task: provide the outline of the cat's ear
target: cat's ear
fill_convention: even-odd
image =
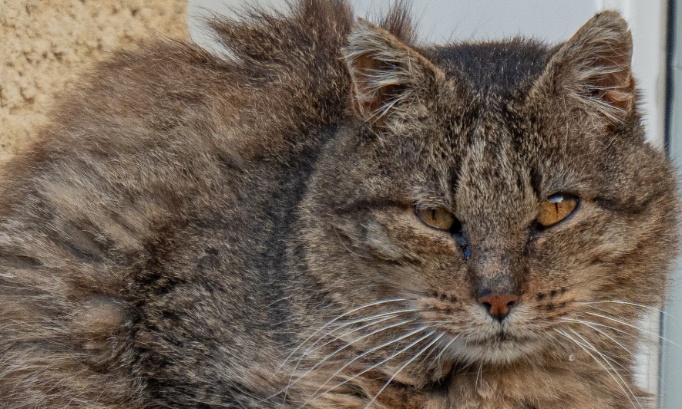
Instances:
[[[352,101],[354,110],[359,117],[369,123],[377,130],[382,131],[391,128],[409,120],[425,110],[424,102],[427,96],[432,94],[437,82],[445,78],[442,71],[422,55],[402,42],[395,36],[382,28],[374,26],[365,20],[360,19],[350,34],[348,46],[342,51],[352,80]]]
[[[634,110],[637,97],[631,66],[632,48],[632,37],[626,22],[616,11],[606,11],[598,14],[581,27],[573,37],[561,46],[551,58],[537,85],[548,87],[550,92],[573,100],[583,105],[585,109],[601,115],[612,122],[624,119]]]

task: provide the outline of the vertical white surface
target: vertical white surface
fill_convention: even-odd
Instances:
[[[480,0],[475,2],[468,0],[411,0],[413,14],[416,18],[419,28],[420,39],[427,43],[440,43],[459,40],[477,40],[496,39],[518,35],[532,36],[545,41],[556,42],[565,40],[596,12],[597,6],[594,0],[566,0],[558,1],[536,0]],[[193,39],[203,45],[209,45],[210,41],[202,30],[201,16],[214,13],[230,15],[232,9],[255,4],[263,4],[273,8],[284,9],[286,0],[260,0],[256,1],[238,0],[189,0],[189,19],[190,33]],[[350,0],[358,16],[369,17],[379,15],[391,5],[394,0]]]
[[[659,147],[663,146],[665,127],[665,94],[667,19],[667,2],[660,0],[652,1],[630,0],[597,0],[599,9],[618,9],[628,21],[633,35],[634,50],[633,55],[633,67],[639,86],[643,93],[642,107],[645,113],[645,123],[648,137]]]
[[[665,136],[666,73],[667,1],[611,0],[597,0],[599,9],[618,9],[628,21],[633,35],[633,66],[638,86],[642,92],[641,107],[644,113],[647,135],[654,145],[662,149],[664,144]],[[657,393],[659,389],[659,371],[660,344],[654,336],[660,333],[660,314],[653,312],[641,322],[641,327],[651,334],[649,344],[641,345],[637,359],[637,369],[636,374],[638,383],[652,393]]]
[[[667,339],[663,343],[661,362],[661,368],[662,384],[660,388],[660,401],[662,409],[678,409],[682,407],[682,256],[679,255],[666,305],[666,313],[663,319],[663,336]],[[682,188],[682,23],[682,0],[671,0],[672,9],[670,15],[673,31],[671,38],[672,43],[670,49],[671,53],[668,67],[670,79],[670,100],[668,124],[669,151],[671,159],[678,168],[678,183]]]
[[[597,11],[605,9],[618,9],[629,22],[633,35],[634,48],[633,67],[642,95],[641,106],[646,116],[645,123],[648,138],[658,147],[663,147],[665,123],[666,6],[667,2],[663,0],[642,1],[638,0],[566,0],[558,1],[536,0],[480,0],[475,2],[468,0],[412,0],[413,15],[417,17],[420,39],[426,43],[438,43],[467,40],[491,40],[520,35],[532,37],[551,42],[558,42],[566,40]],[[212,41],[201,17],[212,14],[231,15],[230,8],[255,4],[251,0],[189,0],[189,26],[192,39],[206,48],[220,54],[227,52]],[[642,347],[638,360],[638,383],[653,393],[657,393],[659,345],[655,342]],[[358,16],[371,17],[386,9],[394,0],[351,0]],[[643,320],[643,326],[656,335],[660,327],[658,314],[653,314]],[[256,2],[280,9],[284,6],[286,0],[265,0]]]

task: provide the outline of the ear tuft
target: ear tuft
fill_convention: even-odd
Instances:
[[[342,51],[353,83],[352,96],[355,111],[360,117],[378,128],[386,127],[389,119],[396,119],[406,114],[408,107],[412,106],[434,85],[437,78],[444,77],[443,73],[427,59],[384,29],[374,26],[361,18],[349,35],[349,45]]]
[[[410,7],[407,0],[396,0],[393,4],[386,15],[381,22],[379,26],[393,35],[402,42],[410,44],[415,43],[416,39],[414,24],[411,17]]]

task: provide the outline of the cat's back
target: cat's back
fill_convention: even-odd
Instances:
[[[223,388],[226,399],[231,386],[207,383],[219,373],[236,373],[258,359],[268,359],[272,316],[254,306],[267,304],[279,295],[276,286],[267,286],[281,270],[282,246],[316,152],[343,111],[347,84],[337,56],[351,17],[333,3],[322,5],[316,3],[294,9],[294,18],[272,19],[257,32],[248,29],[249,23],[214,23],[218,35],[232,46],[232,58],[219,59],[193,45],[164,41],[142,46],[134,51],[117,53],[87,76],[80,88],[67,95],[38,142],[5,166],[0,191],[0,384],[4,407],[140,407],[158,399],[179,404],[173,396],[156,396],[173,384],[189,386],[197,396]],[[312,33],[304,30],[312,24],[321,25]]]
[[[344,114],[348,81],[338,56],[352,17],[340,3],[319,4],[313,2],[292,7],[292,17],[252,16],[244,21],[213,21],[218,40],[231,45],[222,58],[211,54],[195,45],[165,40],[147,43],[132,51],[119,51],[83,77],[78,87],[62,96],[62,101],[35,142],[3,168],[0,205],[4,218],[49,215],[38,211],[35,201],[43,201],[54,211],[65,211],[72,206],[74,214],[105,205],[112,211],[124,211],[132,204],[161,216],[166,210],[176,217],[189,209],[218,208],[223,195],[232,195],[231,205],[255,198],[278,186],[277,174],[307,165]],[[18,208],[17,203],[25,203],[27,208]]]

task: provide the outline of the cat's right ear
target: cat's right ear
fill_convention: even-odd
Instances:
[[[352,102],[355,113],[379,132],[390,130],[400,133],[400,125],[413,121],[428,112],[427,95],[434,95],[437,84],[445,78],[443,72],[426,58],[387,31],[364,20],[360,19],[350,34],[348,46],[342,51],[352,80]]]

